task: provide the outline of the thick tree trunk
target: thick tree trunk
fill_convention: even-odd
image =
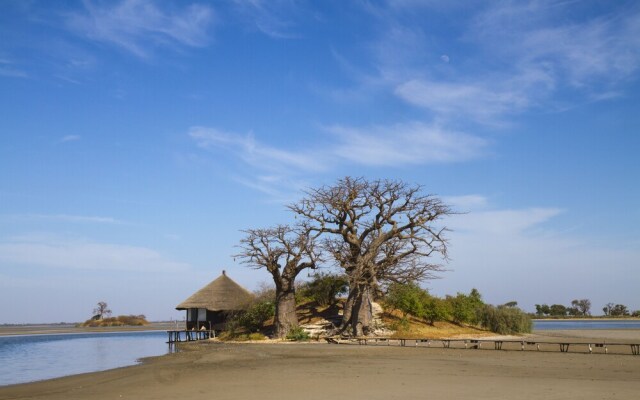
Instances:
[[[371,332],[372,328],[371,324],[373,320],[372,301],[372,292],[370,287],[366,285],[358,285],[350,291],[344,310],[341,331],[354,336],[366,336]]]
[[[293,288],[288,290],[282,290],[277,292],[276,299],[275,322],[277,337],[282,338],[286,337],[292,327],[297,327],[299,324],[296,312],[295,291]]]

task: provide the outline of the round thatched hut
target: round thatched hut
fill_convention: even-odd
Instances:
[[[224,329],[225,322],[229,311],[241,310],[254,298],[253,294],[238,284],[227,276],[224,270],[221,276],[211,282],[196,292],[176,307],[177,310],[187,310],[186,323],[186,329],[189,330],[195,329],[220,330]]]

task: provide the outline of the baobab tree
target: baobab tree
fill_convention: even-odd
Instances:
[[[98,301],[96,308],[95,307],[93,311],[94,317],[92,318],[102,320],[105,316],[108,317],[112,313],[110,309],[108,309],[108,306],[106,302],[102,301],[100,301],[99,303]]]
[[[239,247],[242,251],[235,256],[241,258],[242,263],[257,269],[266,269],[272,276],[276,289],[276,305],[275,318],[276,336],[285,337],[292,327],[298,327],[295,299],[295,279],[301,271],[308,268],[315,269],[320,259],[320,255],[308,228],[302,225],[293,228],[287,225],[281,225],[274,228],[264,229],[251,229],[243,231],[246,235],[241,241]]]
[[[332,186],[325,186],[307,191],[306,195],[300,202],[288,205],[292,211],[305,219],[311,230],[323,236],[323,246],[345,272],[349,281],[349,294],[345,305],[341,330],[357,336],[370,333],[372,318],[372,302],[380,288],[380,284],[386,282],[407,282],[432,278],[435,272],[442,270],[441,264],[432,262],[430,257],[436,255],[443,259],[447,258],[447,243],[443,235],[447,228],[437,225],[442,217],[452,214],[451,209],[435,196],[422,194],[422,186],[410,185],[402,181],[388,180],[369,181],[363,178],[345,177]]]

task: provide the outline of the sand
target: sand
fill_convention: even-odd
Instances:
[[[228,399],[324,399],[342,396],[359,399],[422,399],[426,398],[467,399],[636,399],[640,390],[640,356],[607,354],[588,354],[581,352],[562,353],[555,351],[509,351],[404,347],[315,344],[225,344],[210,342],[188,343],[181,352],[149,359],[140,365],[32,383],[0,387],[0,399],[198,399],[205,398]],[[551,336],[535,335],[530,338],[538,340],[549,340],[563,336],[585,340],[602,339],[626,341],[639,341],[640,331],[554,331]]]

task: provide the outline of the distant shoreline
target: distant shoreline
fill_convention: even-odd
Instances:
[[[60,334],[83,333],[97,333],[120,332],[139,331],[162,330],[168,330],[175,329],[175,322],[152,322],[147,325],[139,326],[126,326],[104,327],[80,327],[75,324],[36,324],[14,325],[0,325],[0,336],[30,335],[33,334]]]
[[[532,318],[532,321],[591,321],[589,320],[598,321],[617,321],[632,320],[630,321],[640,320],[640,318],[636,317],[577,317],[568,317],[566,318]]]

